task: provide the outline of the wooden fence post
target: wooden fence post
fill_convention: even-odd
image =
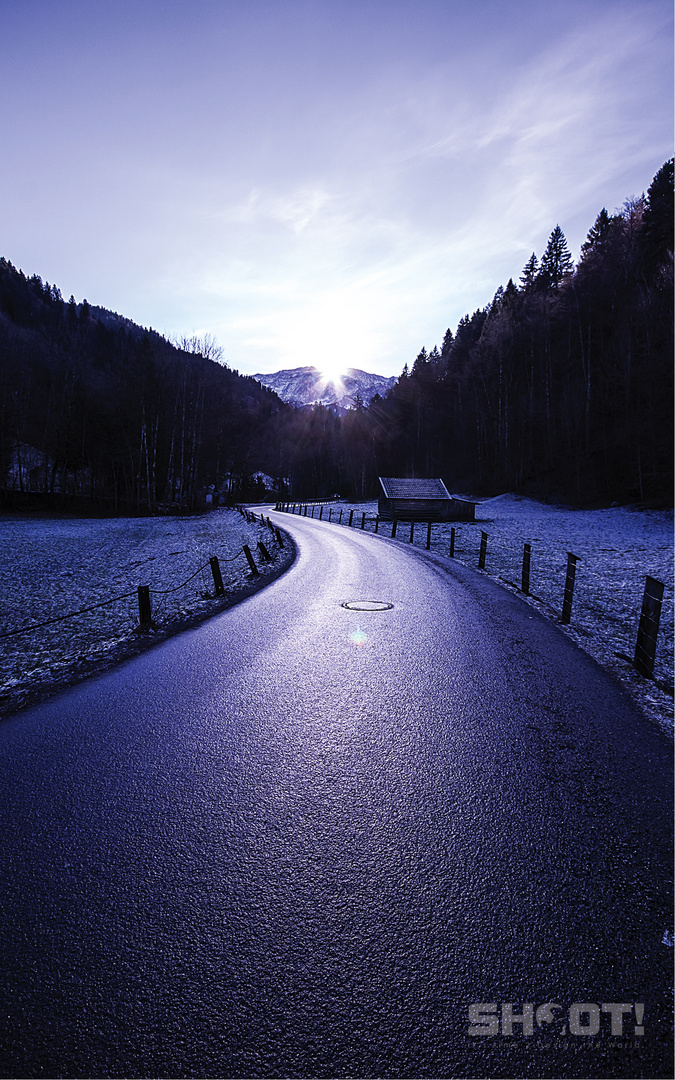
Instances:
[[[272,557],[263,542],[259,541],[257,546],[260,553],[261,557],[265,562],[269,562],[273,561]]]
[[[374,533],[376,534],[378,533],[379,525],[379,516],[378,514],[375,518],[375,524]]]
[[[478,565],[479,569],[485,569],[486,556],[488,536],[486,532],[481,531],[481,539]]]
[[[431,544],[431,530],[432,524],[430,520],[428,523],[427,531],[426,546],[426,550],[430,550]]]
[[[365,522],[366,516],[365,512],[362,512],[362,516],[361,527],[360,525],[361,530],[364,530],[365,526]]]
[[[529,595],[530,579],[531,553],[531,545],[525,542],[524,546],[522,568],[522,577],[521,590],[524,594]]]
[[[243,549],[245,555],[248,561],[251,572],[253,576],[259,576],[259,572],[249,548],[245,543]]]
[[[456,534],[455,527],[451,527],[450,548],[450,557],[454,559],[455,551],[455,536]]]
[[[340,509],[338,523],[340,525],[342,521],[342,515],[343,511],[341,507]]]
[[[572,553],[568,553],[567,571],[565,584],[561,622],[568,625],[571,619],[571,614],[575,580],[576,564],[579,558]]]
[[[414,522],[411,522],[410,529],[410,534],[409,543],[413,544],[414,536]]]
[[[664,584],[647,575],[644,592],[634,659],[634,666],[639,673],[648,677],[653,676],[657,637],[659,628]]]
[[[218,559],[216,555],[209,559],[213,577],[215,590],[216,595],[223,595],[225,591]]]
[[[284,547],[283,539],[279,529],[275,529],[275,534],[277,542],[280,548]]]
[[[332,520],[332,507],[330,507],[329,510],[329,516],[328,518],[329,524]]]
[[[392,530],[391,537],[392,539],[396,537],[397,525],[397,520],[394,518],[392,522]]]
[[[323,508],[324,510],[323,504],[320,508],[319,520],[322,520],[323,514]]]
[[[350,509],[349,523],[348,524],[350,528],[352,525],[352,521],[354,512],[354,508]]]
[[[141,631],[148,631],[152,626],[151,604],[149,592],[149,586],[138,586],[139,622]]]

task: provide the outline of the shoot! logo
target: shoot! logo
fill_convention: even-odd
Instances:
[[[613,1003],[575,1002],[567,1008],[555,1002],[548,1002],[537,1006],[533,1003],[523,1003],[519,1011],[513,1003],[473,1003],[468,1008],[469,1035],[482,1037],[522,1035],[526,1037],[533,1036],[536,1029],[546,1029],[559,1035],[584,1036],[595,1036],[602,1034],[617,1036],[629,1035],[644,1036],[644,1003]]]

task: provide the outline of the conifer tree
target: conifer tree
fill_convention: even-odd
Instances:
[[[526,264],[520,277],[522,284],[523,290],[526,291],[534,285],[538,272],[538,260],[534,251]]]
[[[503,305],[506,307],[511,307],[518,293],[518,291],[511,277],[509,279],[503,293]]]
[[[674,162],[671,158],[661,168],[655,176],[648,190],[645,208],[642,220],[641,244],[644,261],[650,269],[664,260],[668,252],[673,252],[674,213],[673,204],[674,172]]]
[[[565,277],[569,275],[573,268],[573,262],[565,236],[560,226],[556,225],[549,238],[546,250],[542,258],[538,280],[544,287],[557,289]]]
[[[612,225],[612,219],[604,206],[596,218],[594,225],[588,232],[586,241],[582,244],[581,249],[582,257],[586,256],[590,251],[600,249],[606,245],[609,239]]]

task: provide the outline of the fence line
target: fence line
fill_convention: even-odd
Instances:
[[[150,595],[165,597],[184,588],[208,567],[212,570],[215,595],[224,595],[225,589],[220,568],[220,562],[233,563],[243,554],[246,556],[252,576],[259,576],[259,571],[248,546],[244,544],[233,557],[226,558],[210,557],[209,561],[203,564],[186,579],[178,585],[165,590],[152,589],[148,586],[139,585],[135,591],[120,594],[95,604],[9,631],[0,632],[0,640],[31,632],[105,607],[117,602],[137,596],[139,609],[139,629],[146,630],[153,626]],[[284,546],[280,532],[272,524],[269,519],[265,520],[261,514],[261,522],[256,522],[255,514],[245,511],[243,507],[235,507],[248,521],[266,525],[275,533],[280,548]],[[258,546],[261,562],[273,562],[273,557],[261,541]]]
[[[664,586],[664,584],[647,575],[646,580],[634,658],[632,662],[635,669],[645,677],[653,677]],[[569,625],[571,618],[577,564],[580,560],[577,555],[568,551],[566,574],[560,618],[562,625]],[[524,543],[523,549],[520,585],[501,577],[504,582],[519,590],[524,596],[530,596],[531,554],[531,543]],[[307,507],[319,504],[305,503],[278,502],[275,507],[276,511],[307,516]],[[485,570],[489,535],[482,530],[478,559],[478,569]],[[379,534],[381,524],[388,520],[377,515],[368,517],[366,512],[361,511],[360,529],[364,529],[366,521],[374,523],[374,534]],[[450,557],[455,558],[457,532],[455,527],[450,528]],[[427,523],[426,549],[431,550],[432,528],[433,522]],[[394,518],[391,522],[391,540],[396,538],[398,521]],[[415,522],[410,522],[410,533],[408,543],[414,543]],[[350,508],[347,528],[352,526],[355,508]],[[342,507],[338,519],[335,523],[342,524]],[[332,520],[332,511],[327,520]]]

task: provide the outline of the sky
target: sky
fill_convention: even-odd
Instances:
[[[309,364],[326,369],[353,367],[396,376],[422,349],[440,345],[446,329],[491,300],[497,287],[519,276],[533,250],[539,258],[556,223],[564,230],[574,257],[603,205],[611,212],[647,189],[655,173],[673,153],[673,21],[671,0],[498,0],[33,0],[0,0],[0,254],[30,276],[35,272],[70,296],[110,309],[173,338],[213,335],[230,366],[247,375]]]

